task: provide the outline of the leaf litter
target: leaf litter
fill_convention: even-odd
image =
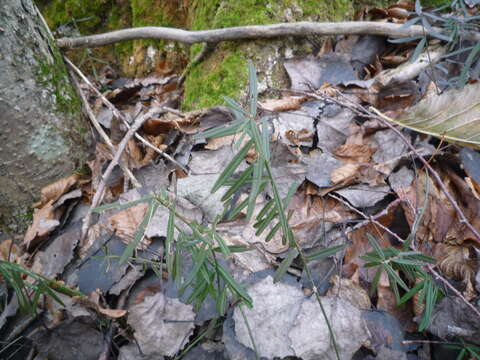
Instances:
[[[412,43],[392,44],[377,36],[348,36],[329,43],[317,56],[297,57],[283,63],[292,91],[277,92],[280,96],[260,99],[261,118],[271,130],[271,171],[278,183],[278,192],[283,199],[295,183],[300,185],[287,206],[288,221],[314,272],[314,281],[333,329],[342,360],[369,352],[402,358],[418,351],[402,345],[406,335],[419,336],[418,330],[427,307],[433,307],[428,332],[445,340],[463,339],[477,345],[479,329],[465,301],[478,297],[480,275],[477,258],[480,241],[465,225],[430,172],[423,167],[417,156],[427,158],[470,222],[478,229],[480,191],[477,152],[459,145],[476,146],[476,81],[459,90],[451,89],[438,96],[423,58],[429,56],[436,59],[446,51],[435,44],[412,62],[408,60],[414,51]],[[44,188],[23,241],[23,255],[12,247],[6,256],[46,276],[60,280],[92,297],[69,305],[65,299],[64,318],[55,315],[48,331],[33,338],[39,352],[55,359],[60,348],[72,347],[72,354],[82,351],[97,359],[104,346],[102,331],[96,324],[106,318],[127,318],[127,323],[117,323],[121,328],[119,359],[174,357],[193,346],[192,354],[210,341],[231,358],[241,358],[297,356],[303,359],[335,359],[331,336],[305,275],[304,264],[293,258],[282,281],[274,282],[270,274],[289,254],[290,244],[284,243],[280,232],[268,237],[272,224],[259,236],[245,209],[227,221],[222,199],[228,189],[223,188],[211,195],[212,186],[246,140],[230,135],[206,139],[192,137],[210,129],[235,123],[237,110],[221,106],[184,113],[177,109],[182,99],[176,76],[153,76],[141,79],[103,78],[104,96],[131,121],[142,112],[145,104],[160,104],[164,108],[144,123],[141,133],[157,150],[131,139],[121,160],[140,181],[141,187],[133,189],[120,170],[109,178],[103,203],[119,202],[121,209],[109,209],[98,216],[85,241],[79,242],[78,202],[88,203],[98,188],[103,171],[114,155],[106,144],[97,140],[95,156],[85,173],[73,175]],[[239,251],[219,251],[214,260],[230,270],[234,279],[243,282],[254,306],[250,308],[229,295],[224,297],[226,312],[219,312],[207,289],[214,283],[202,267],[204,286],[182,292],[175,286],[195,271],[196,259],[176,248],[175,277],[167,273],[166,253],[169,249],[169,210],[161,206],[148,218],[152,202],[143,201],[162,190],[175,200],[175,210],[184,218],[201,226],[213,223],[225,246]],[[400,267],[390,267],[377,278],[377,268],[364,259],[377,249],[368,238],[373,236],[381,249],[420,251],[436,260],[436,267],[458,293],[428,304],[417,293],[399,307],[394,281],[406,282],[409,289],[401,289],[402,296],[421,284]],[[402,1],[385,8],[357,14],[358,18],[403,23],[416,11],[413,4]],[[127,129],[111,109],[97,99],[92,105],[100,122],[116,145]],[[403,137],[415,148],[415,152],[390,128],[377,118],[368,119],[359,110],[365,104],[375,107],[382,118],[402,126]],[[15,317],[18,305],[12,299],[2,315],[0,323],[4,329]],[[256,215],[275,195],[268,187],[253,208]],[[191,235],[197,231],[180,221],[175,223],[173,233]],[[247,169],[259,154],[252,150],[241,160],[238,170]],[[215,316],[227,315],[222,330],[209,328]],[[237,205],[248,199],[249,188],[239,188],[236,197]],[[322,251],[343,244],[346,249],[323,257]],[[193,295],[210,299],[200,307],[191,305]],[[121,264],[122,253],[134,243],[133,255]],[[158,153],[166,153],[189,172],[181,168]],[[60,340],[51,335],[60,332],[69,335]],[[145,226],[144,234],[138,239],[138,227]],[[94,344],[88,351],[79,344]],[[450,139],[458,145],[445,146]]]

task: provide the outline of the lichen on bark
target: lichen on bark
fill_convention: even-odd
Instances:
[[[32,202],[38,199],[42,187],[70,173],[83,164],[88,154],[89,136],[87,129],[88,125],[81,113],[81,104],[71,84],[62,58],[30,0],[12,0],[8,2],[0,2],[0,27],[5,30],[0,35],[0,83],[9,85],[0,87],[0,173],[0,228],[18,232],[24,230]]]

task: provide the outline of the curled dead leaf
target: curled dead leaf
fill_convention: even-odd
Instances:
[[[473,248],[466,246],[444,245],[442,248],[442,253],[438,258],[438,267],[446,276],[452,279],[463,281],[465,284],[469,282],[471,283],[475,276],[477,270],[476,257]]]
[[[27,249],[31,249],[37,246],[40,242],[46,238],[48,234],[52,231],[60,224],[58,220],[58,211],[56,211],[52,204],[53,204],[54,200],[50,200],[40,209],[35,209],[33,216],[33,223],[28,228],[23,241],[23,246]]]
[[[61,179],[53,183],[48,185],[41,190],[41,199],[40,203],[35,205],[35,207],[39,208],[46,204],[50,201],[54,202],[60,198],[64,194],[74,185],[76,184],[80,176],[79,174],[73,174],[69,176]]]
[[[141,203],[132,207],[122,210],[108,218],[108,221],[113,231],[126,243],[130,243],[134,239],[134,235],[145,216],[148,208],[148,203]],[[140,242],[140,247],[144,248],[149,245],[150,241],[145,238]]]
[[[334,184],[339,184],[339,183],[354,179],[358,170],[360,166],[360,164],[348,163],[336,169],[332,172],[330,176],[331,180]]]
[[[259,103],[262,108],[269,111],[276,112],[290,111],[299,109],[301,104],[308,99],[307,96],[291,96],[280,99],[269,99],[264,102]]]

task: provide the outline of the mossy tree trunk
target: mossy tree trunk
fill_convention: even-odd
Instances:
[[[39,196],[42,187],[73,172],[82,165],[87,156],[89,137],[88,126],[81,113],[81,103],[71,84],[62,58],[31,0],[9,0],[0,2],[0,204],[0,227],[4,230],[21,231],[24,227],[32,204]]]

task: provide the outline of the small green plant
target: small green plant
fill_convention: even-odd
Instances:
[[[460,360],[475,359],[480,360],[480,347],[476,345],[471,344],[467,344],[462,341],[460,342],[462,343],[454,344],[448,344],[444,345],[444,347],[452,349],[460,350],[459,354],[457,355],[456,360]]]
[[[372,293],[377,288],[382,272],[385,272],[388,277],[390,286],[396,297],[397,305],[401,305],[405,303],[415,295],[418,294],[418,302],[424,304],[424,310],[422,319],[419,325],[419,331],[425,330],[430,323],[433,310],[435,305],[442,295],[442,290],[438,288],[432,278],[423,268],[424,266],[436,263],[435,259],[425,255],[418,251],[412,251],[408,250],[408,246],[400,250],[390,247],[391,248],[382,249],[378,242],[371,234],[367,234],[368,239],[374,250],[361,258],[366,261],[365,267],[378,267],[372,282]],[[416,284],[411,288],[406,283]],[[403,296],[400,295],[401,291],[405,292]]]
[[[233,219],[244,211],[248,220],[253,220],[257,237],[267,230],[266,241],[270,241],[279,231],[284,243],[290,245],[289,251],[277,270],[274,280],[279,282],[294,260],[299,257],[304,265],[307,276],[312,284],[316,298],[329,330],[337,359],[340,359],[334,333],[326,314],[308,266],[310,261],[329,256],[343,249],[343,245],[317,251],[306,256],[296,241],[293,232],[288,223],[289,214],[286,209],[299,184],[293,184],[284,198],[281,197],[270,163],[270,138],[269,125],[266,119],[257,120],[257,81],[255,68],[249,63],[249,92],[248,105],[245,109],[233,99],[224,97],[236,119],[227,125],[214,128],[197,135],[198,139],[238,135],[238,140],[234,146],[237,153],[219,176],[212,189],[212,194],[225,186],[226,191],[222,198],[224,205],[224,213],[208,226],[204,226],[183,217],[176,211],[175,196],[166,193],[152,194],[126,204],[113,203],[97,207],[94,211],[99,212],[114,208],[125,209],[142,202],[148,202],[147,213],[134,235],[134,239],[119,259],[123,262],[131,258],[136,248],[144,236],[145,231],[159,205],[169,210],[169,215],[165,245],[165,260],[167,272],[177,284],[181,293],[189,287],[192,289],[188,300],[198,308],[209,295],[216,301],[218,314],[224,315],[230,294],[236,304],[252,306],[252,300],[241,284],[237,283],[224,267],[217,260],[216,253],[220,252],[228,259],[233,252],[250,250],[244,247],[228,246],[215,228],[219,221]],[[253,218],[258,197],[268,187],[272,190],[272,197]],[[193,269],[184,277],[181,272],[182,267],[183,251],[188,251],[193,261]],[[256,157],[244,170],[238,171],[250,151],[255,151]],[[238,194],[246,190],[249,195],[237,205]],[[183,226],[178,226],[178,221],[189,227],[189,233],[182,230]]]
[[[80,292],[72,289],[60,282],[45,277],[19,265],[5,261],[0,261],[0,274],[3,279],[14,291],[17,297],[20,309],[24,313],[32,315],[36,314],[39,302],[43,295],[48,296],[63,305],[61,300],[56,293],[61,293],[70,296],[85,296]]]
[[[147,227],[159,206],[165,207],[169,212],[169,216],[167,228],[167,236],[165,242],[165,258],[167,272],[177,285],[181,295],[189,286],[192,290],[187,301],[194,304],[196,308],[200,308],[205,299],[210,295],[217,305],[217,311],[222,316],[225,312],[229,293],[236,299],[245,302],[248,306],[252,306],[252,300],[241,284],[235,281],[228,271],[217,261],[216,253],[221,251],[228,259],[232,252],[245,251],[249,248],[234,246],[227,246],[224,240],[215,230],[215,222],[207,227],[185,218],[175,210],[175,199],[165,191],[158,194],[150,194],[140,199],[126,204],[112,203],[96,208],[95,212],[101,212],[110,209],[126,209],[146,201],[148,205],[146,215],[134,235],[133,241],[129,244],[120,258],[119,262],[123,263],[128,260],[132,259],[135,249],[143,238]],[[194,265],[190,273],[184,276],[182,272],[182,262],[186,252],[190,253]],[[175,222],[182,221],[190,230],[189,234]],[[159,275],[159,267],[156,263],[152,268]]]

